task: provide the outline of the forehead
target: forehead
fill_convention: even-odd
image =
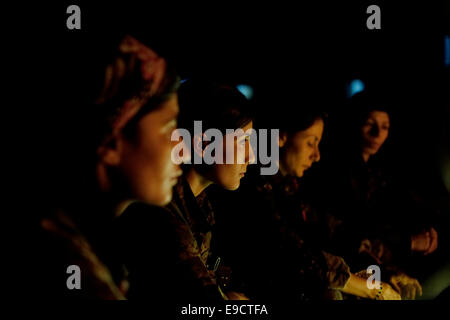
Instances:
[[[161,104],[159,108],[155,110],[155,114],[159,115],[162,118],[169,118],[177,116],[179,112],[178,98],[176,94],[173,94],[165,101]]]
[[[252,129],[253,127],[253,123],[251,120],[248,124],[243,127],[242,128],[242,129],[244,132],[249,129]]]
[[[229,134],[225,134],[225,136],[232,135],[234,135],[238,137],[241,137],[249,134],[249,132],[245,132],[248,130],[253,128],[253,123],[251,120],[248,124],[241,128],[235,129],[233,133]]]
[[[302,137],[312,136],[321,137],[324,127],[324,123],[322,119],[316,119],[312,125],[308,128],[307,129],[296,133],[295,136]]]
[[[368,119],[373,119],[377,121],[389,122],[389,116],[387,112],[383,111],[371,111],[368,116]]]
[[[140,126],[146,127],[146,130],[158,130],[163,126],[165,126],[168,122],[176,120],[179,111],[178,102],[176,95],[174,95],[167,99],[167,100],[160,104],[158,108],[149,112],[142,117],[139,122]]]

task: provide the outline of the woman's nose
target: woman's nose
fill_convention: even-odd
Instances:
[[[248,151],[248,156],[246,160],[248,160],[245,162],[252,164],[250,163],[255,163],[256,159],[256,157],[253,149],[250,143],[248,145],[249,150]]]
[[[181,160],[182,160],[182,162],[186,164],[191,162],[191,154],[190,150],[184,140],[182,143],[183,143],[184,149],[187,152],[183,152]]]
[[[314,157],[314,161],[316,162],[320,161],[320,152],[319,147],[317,147],[315,148]]]
[[[189,144],[187,144],[185,139],[184,138],[180,141],[182,137],[178,129],[175,129],[173,133],[172,134],[171,140],[172,146],[171,157],[173,162],[177,164],[186,163],[190,163],[191,159],[191,151],[189,147]]]

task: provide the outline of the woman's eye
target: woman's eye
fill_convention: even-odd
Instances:
[[[177,123],[174,119],[173,121],[171,121],[163,127],[163,132],[167,134],[172,134],[172,133],[177,127]]]
[[[248,140],[249,142],[249,137],[246,137],[240,141],[240,145],[245,145]]]

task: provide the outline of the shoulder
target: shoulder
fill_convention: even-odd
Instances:
[[[106,266],[99,258],[86,237],[80,232],[70,217],[62,212],[59,212],[53,216],[45,218],[41,220],[41,230],[39,239],[41,247],[41,255],[43,262],[41,265],[47,282],[43,291],[50,296],[62,294],[60,297],[79,296],[79,298],[98,299],[124,299],[123,295],[114,282],[110,272]],[[85,290],[78,293],[67,289],[66,284],[67,271],[69,266],[77,266],[82,273],[85,280]]]

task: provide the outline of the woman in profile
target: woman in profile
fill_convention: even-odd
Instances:
[[[67,110],[73,110],[65,124],[68,134],[64,140],[66,150],[59,149],[66,164],[62,169],[56,208],[41,220],[38,252],[42,270],[39,297],[59,299],[66,298],[95,299],[125,299],[127,287],[127,280],[124,270],[109,264],[110,245],[107,241],[107,227],[131,202],[136,200],[155,205],[165,205],[171,200],[173,186],[182,170],[170,160],[171,150],[174,144],[170,139],[172,131],[176,128],[176,121],[179,110],[177,96],[178,78],[162,57],[130,35],[99,44],[100,40],[96,38],[86,55],[77,57],[78,65],[70,74],[73,86],[67,86],[71,94],[65,96]]]

